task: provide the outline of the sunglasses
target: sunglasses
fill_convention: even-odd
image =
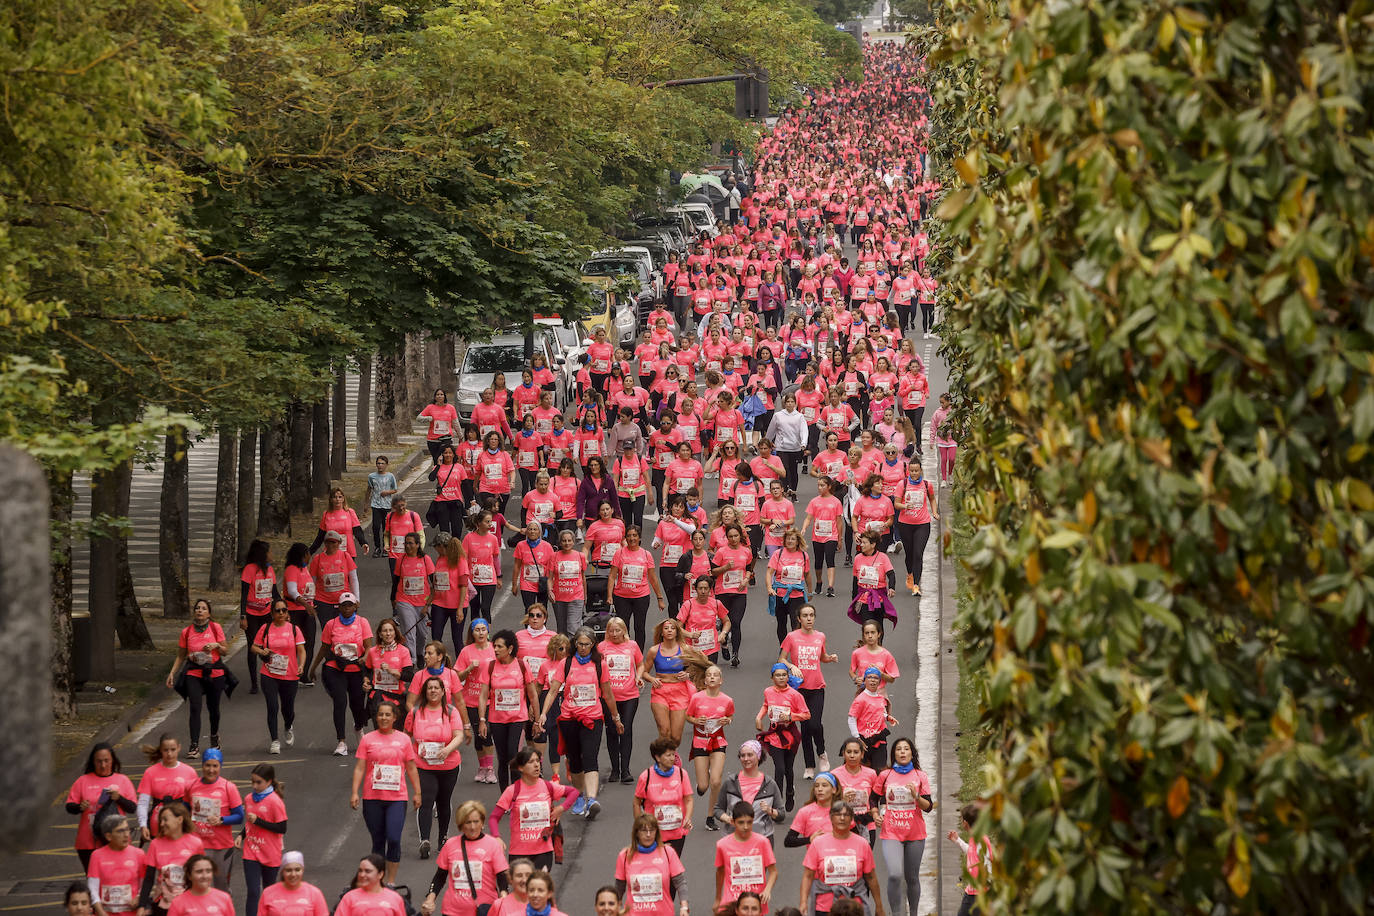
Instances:
[[[546,619],[546,615],[542,613],[532,613],[528,615],[531,619]]]

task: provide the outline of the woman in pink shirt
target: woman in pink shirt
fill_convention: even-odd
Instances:
[[[836,897],[834,889],[843,889],[843,896],[854,897],[863,904],[865,913],[871,912],[876,916],[885,916],[872,851],[865,840],[852,832],[854,817],[852,808],[844,801],[834,801],[831,807],[830,817],[831,831],[814,837],[803,860],[803,873],[799,895],[807,913],[828,914]]]
[[[188,788],[198,780],[198,774],[192,767],[179,761],[180,744],[172,735],[164,733],[159,738],[156,746],[142,746],[141,750],[146,754],[150,763],[139,780],[137,815],[144,841],[150,840],[157,825],[157,817],[161,806],[171,801],[183,799]]]
[[[177,656],[166,679],[166,686],[175,689],[184,665],[184,694],[188,705],[191,739],[187,758],[194,759],[198,756],[202,701],[208,707],[210,718],[211,746],[218,746],[221,698],[224,692],[226,670],[222,662],[222,654],[228,650],[228,640],[221,626],[212,619],[212,608],[208,599],[196,599],[192,613],[192,623],[181,631]]]
[[[79,816],[75,841],[75,848],[83,868],[88,867],[92,853],[98,846],[90,819],[111,801],[119,811],[126,815],[136,813],[138,798],[132,783],[121,771],[121,765],[111,745],[102,741],[91,750],[82,775],[73,783],[65,802],[66,812]]]
[[[797,811],[784,841],[785,848],[798,848],[808,846],[813,838],[830,832],[829,814],[831,805],[839,796],[839,784],[837,778],[829,772],[822,772],[815,777],[808,799]]]
[[[342,897],[334,911],[334,916],[407,916],[408,909],[403,898],[389,886],[383,886],[384,873],[390,869],[390,865],[378,853],[371,853],[360,861],[349,891]]]
[[[280,872],[280,882],[265,888],[259,901],[259,913],[263,916],[329,916],[329,908],[321,891],[313,885],[304,881],[305,867],[303,854],[298,851],[289,851],[283,854]]]
[[[615,869],[616,887],[621,895],[621,913],[648,916],[674,916],[673,898],[678,900],[678,916],[688,916],[689,910],[685,870],[675,848],[662,841],[659,821],[649,814],[644,814],[635,818],[632,828],[631,845],[622,849],[617,857]]]
[[[438,845],[442,847],[446,841],[453,793],[457,783],[461,761],[459,746],[472,738],[472,729],[462,703],[454,703],[442,678],[429,676],[422,687],[422,701],[407,715],[405,728],[414,743],[421,798],[417,818],[421,842],[419,850],[420,859],[427,859],[431,850],[430,839],[431,817],[437,814],[439,829]]]
[[[838,656],[828,651],[825,634],[815,629],[816,610],[813,604],[802,604],[797,613],[799,628],[787,633],[781,644],[778,660],[791,666],[791,674],[801,677],[801,684],[797,689],[806,703],[811,716],[801,723],[801,743],[805,765],[804,779],[812,779],[818,764],[821,772],[830,770],[830,766],[826,751],[823,722],[826,683],[820,665],[838,661]]]
[[[624,523],[621,519],[615,516],[612,504],[608,502],[602,502],[597,509],[597,519],[587,527],[585,540],[588,555],[592,565],[602,570],[608,569],[623,544],[626,531]]]
[[[478,703],[478,735],[484,739],[490,737],[495,747],[497,779],[503,790],[512,780],[510,764],[516,755],[530,719],[530,710],[539,703],[535,679],[519,657],[519,642],[513,631],[502,629],[492,636],[493,658],[479,672],[481,687]]]
[[[251,792],[245,800],[245,827],[242,838],[243,859],[247,893],[245,908],[246,916],[257,916],[262,889],[276,883],[282,861],[284,836],[288,827],[287,811],[281,795],[281,784],[276,780],[274,768],[268,764],[257,764],[250,774]]]
[[[933,414],[931,424],[932,438],[937,448],[939,460],[939,486],[946,487],[952,475],[955,463],[958,443],[953,437],[953,424],[948,420],[952,409],[952,401],[948,393],[940,395],[939,407]]]
[[[187,880],[184,865],[190,857],[204,852],[204,842],[194,833],[189,809],[181,802],[172,802],[163,807],[158,817],[158,833],[145,849],[146,863],[150,871],[144,882],[145,893],[141,896],[141,904],[155,913],[165,914],[172,901],[186,890]]]
[[[789,685],[790,671],[788,664],[776,663],[771,668],[772,683],[764,690],[762,703],[755,720],[756,730],[763,735],[762,741],[774,763],[775,769],[774,778],[785,793],[787,810],[791,811],[794,806],[794,766],[797,748],[800,741],[800,731],[797,724],[809,718],[810,713],[802,696]]]
[[[632,784],[634,779],[630,772],[633,743],[633,726],[640,698],[641,682],[640,668],[643,660],[643,654],[637,643],[630,639],[627,624],[620,617],[612,617],[606,622],[605,637],[597,647],[623,726],[623,732],[613,729],[607,732],[607,746],[611,764],[611,771],[608,781]]]
[[[420,910],[421,916],[432,916],[439,893],[444,895],[442,916],[477,916],[479,906],[491,908],[509,887],[508,875],[510,868],[502,840],[484,832],[488,813],[485,807],[477,800],[468,800],[459,806],[454,821],[461,833],[443,845],[436,859],[436,871]]]
[[[270,740],[268,753],[275,755],[281,752],[278,728],[278,711],[279,705],[287,746],[294,745],[295,702],[299,686],[300,675],[306,664],[306,654],[303,635],[298,627],[291,623],[289,607],[284,599],[275,599],[273,603],[270,623],[258,631],[249,649],[262,660],[262,689],[266,705],[269,736]]]
[[[894,910],[903,894],[903,884],[910,912],[917,912],[920,899],[920,870],[927,833],[924,813],[934,809],[929,778],[920,768],[914,745],[910,739],[902,737],[892,743],[892,767],[881,772],[876,780],[872,792],[881,800],[875,820],[879,828],[879,841],[887,872],[887,900]]]
[[[851,735],[864,743],[865,753],[864,762],[875,770],[881,770],[885,764],[887,739],[891,729],[897,725],[897,720],[890,715],[890,699],[881,692],[882,676],[880,669],[870,667],[864,671],[863,679],[864,689],[855,696],[848,711],[848,724]]]
[[[841,798],[852,806],[855,812],[856,826],[869,836],[870,847],[876,842],[871,805],[871,791],[878,774],[872,769],[864,764],[865,748],[863,741],[855,737],[849,737],[841,744],[840,753],[843,761],[841,766],[831,771],[838,782]]]
[[[897,679],[899,671],[895,656],[881,644],[882,628],[877,620],[866,620],[862,626],[861,637],[851,655],[849,672],[851,678],[857,689],[861,690],[863,686],[863,672],[869,667],[876,667],[882,672],[883,692],[887,691],[886,686]]]
[[[461,681],[461,697],[466,710],[469,723],[479,722],[478,706],[480,699],[482,680],[489,663],[495,661],[495,653],[490,641],[490,625],[485,619],[477,618],[472,621],[467,638],[468,642],[459,653],[455,669]],[[490,738],[484,734],[478,734],[474,741],[478,759],[478,771],[474,781],[478,783],[496,784],[494,752]]]
[[[508,855],[531,858],[537,868],[546,870],[553,865],[553,834],[561,819],[576,803],[579,793],[575,788],[546,780],[542,775],[542,753],[528,745],[517,753],[511,766],[516,777],[502,793],[488,820],[488,833],[498,837],[500,820],[509,812],[511,816],[511,830]],[[531,892],[531,906],[536,903]]]
[[[272,565],[271,546],[265,540],[254,540],[249,546],[241,575],[240,604],[240,616],[239,625],[248,643],[252,644],[258,630],[269,622],[271,602],[280,596],[276,575]],[[247,665],[252,694],[258,693],[258,669],[259,655],[248,653]]]
[[[714,811],[722,783],[727,745],[724,729],[732,722],[735,712],[734,700],[720,690],[724,678],[719,667],[713,664],[704,672],[704,689],[693,694],[688,704],[686,721],[694,727],[689,759],[693,761],[698,786],[707,786],[708,812]],[[719,829],[713,813],[707,813],[706,828],[713,831]]]
[[[817,481],[818,495],[808,502],[801,528],[803,537],[810,531],[814,564],[813,566],[816,590],[820,589],[820,574],[823,569],[826,574],[826,597],[835,597],[834,586],[837,548],[839,541],[839,531],[843,514],[843,503],[834,494],[834,483],[829,477],[822,477]]]
[[[447,393],[442,387],[434,390],[432,402],[420,412],[418,419],[429,421],[426,437],[426,445],[431,455],[432,463],[437,465],[440,453],[445,446],[451,446],[453,442],[453,434],[458,422],[458,415],[455,407],[448,402]]]
[[[813,581],[810,556],[806,552],[800,533],[790,526],[782,537],[780,546],[769,558],[766,568],[766,585],[776,620],[778,641],[782,645],[790,629],[798,624],[798,615],[812,589]]]
[[[233,898],[225,891],[215,885],[222,880],[217,863],[207,856],[202,854],[193,856],[185,862],[185,872],[188,882],[188,890],[173,900],[167,916],[234,916]]]
[[[352,776],[350,804],[356,811],[362,804],[364,817],[371,838],[373,854],[384,856],[387,884],[394,884],[399,861],[407,807],[420,808],[421,796],[415,750],[408,735],[395,729],[401,708],[390,702],[383,702],[377,709],[374,719],[378,729],[363,736],[356,752],[357,761]]]
[[[97,916],[134,916],[147,867],[144,851],[131,844],[132,836],[126,817],[121,814],[107,814],[97,826],[106,843],[92,852],[86,873],[93,908]]]
[[[472,530],[462,538],[462,545],[468,559],[472,591],[471,608],[473,616],[490,619],[493,600],[502,580],[501,557],[501,542],[498,534],[492,531],[493,513],[484,509],[472,519]]]
[[[716,576],[716,596],[727,608],[731,622],[730,655],[731,667],[738,667],[742,633],[742,622],[747,606],[747,590],[753,579],[754,551],[744,540],[744,531],[738,523],[725,524],[726,545],[716,550],[712,558],[711,573]]]
[[[870,620],[877,622],[881,629],[885,620],[897,621],[897,615],[890,599],[896,594],[895,572],[887,555],[877,549],[880,536],[870,531],[864,531],[858,535],[859,553],[854,557],[852,598],[848,612],[850,619],[860,624]]]
[[[612,596],[617,615],[628,621],[633,620],[636,640],[643,649],[647,639],[647,616],[651,589],[656,598],[660,612],[665,610],[665,596],[657,574],[657,568],[651,553],[640,546],[641,535],[638,528],[626,528],[624,544],[611,561],[608,577],[607,591]]]

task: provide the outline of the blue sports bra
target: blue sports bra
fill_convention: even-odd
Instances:
[[[665,674],[680,673],[685,670],[681,657],[681,647],[679,646],[677,654],[673,656],[664,656],[661,647],[655,652],[654,665],[655,672],[660,675]]]

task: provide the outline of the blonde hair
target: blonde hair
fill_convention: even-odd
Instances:
[[[454,825],[460,827],[473,813],[477,813],[485,828],[488,812],[481,802],[474,799],[469,799],[461,804],[457,809],[454,815]]]

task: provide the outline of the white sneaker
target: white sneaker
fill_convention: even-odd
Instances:
[[[814,768],[808,767],[804,769],[803,779],[808,780],[814,780],[815,772]]]
[[[289,747],[293,746],[295,741],[294,730],[293,728],[287,728],[285,732],[285,744]]]
[[[278,740],[274,740],[270,742],[268,752],[271,755],[280,755],[281,751],[281,742]]]
[[[344,757],[347,756],[349,752],[347,743],[344,741],[340,741],[333,752],[334,756]]]
[[[818,763],[819,770],[823,772],[829,772],[831,769],[827,754],[824,753],[819,756]]]
[[[886,553],[891,554],[896,554],[898,545],[894,543],[888,546]]]

